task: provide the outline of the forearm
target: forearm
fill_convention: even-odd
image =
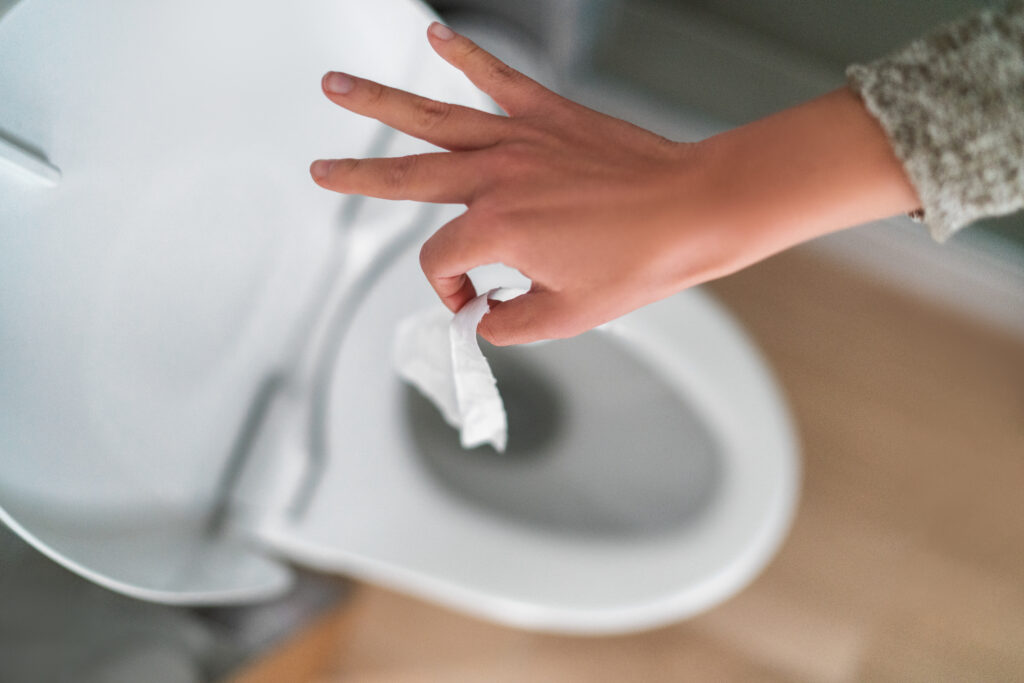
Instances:
[[[816,99],[706,140],[710,193],[720,205],[728,227],[736,239],[746,243],[741,266],[811,238],[865,222],[917,209],[921,203],[881,128],[854,92],[844,87]]]
[[[477,294],[467,272],[481,265],[500,262],[517,269],[533,282],[529,293],[494,306],[479,332],[496,345],[575,335],[681,289],[726,274],[817,235],[917,208],[920,204],[882,130],[855,94],[844,89],[699,143],[675,143],[633,125],[580,106],[545,89],[442,25],[430,28],[430,42],[442,57],[462,70],[509,114],[503,117],[429,100],[347,75],[332,73],[323,80],[324,93],[337,103],[451,151],[394,159],[353,159],[315,162],[310,170],[319,184],[337,191],[389,198],[466,204],[467,211],[438,230],[423,246],[420,265],[442,301],[455,312]]]

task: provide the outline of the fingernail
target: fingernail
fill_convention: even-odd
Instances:
[[[428,29],[429,33],[438,39],[447,41],[455,37],[455,32],[448,27],[438,22],[433,22]]]
[[[350,76],[346,74],[338,72],[329,72],[325,75],[324,82],[324,87],[328,92],[341,95],[349,93],[355,87],[355,80]]]
[[[327,176],[334,162],[327,160],[317,160],[311,165],[310,170],[311,175],[317,180],[321,180]]]

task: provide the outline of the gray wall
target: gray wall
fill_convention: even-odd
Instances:
[[[824,92],[843,83],[844,66],[880,57],[936,26],[993,3],[963,0],[617,0],[606,5],[591,60],[595,69],[651,93],[669,105],[701,113],[729,125],[737,125],[768,114]],[[1024,250],[1024,212],[982,222],[976,225],[1007,248]]]

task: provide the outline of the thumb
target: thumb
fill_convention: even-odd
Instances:
[[[556,294],[551,291],[531,291],[507,301],[491,301],[490,311],[484,316],[478,327],[478,334],[495,346],[504,346],[527,343],[541,340],[567,336],[564,332],[566,318],[562,304]]]

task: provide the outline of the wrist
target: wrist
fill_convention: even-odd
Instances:
[[[740,262],[732,264],[736,269],[801,242],[840,229],[916,209],[921,205],[882,129],[852,90],[842,88],[810,101],[703,141],[708,200],[718,206],[719,223],[736,247]]]

